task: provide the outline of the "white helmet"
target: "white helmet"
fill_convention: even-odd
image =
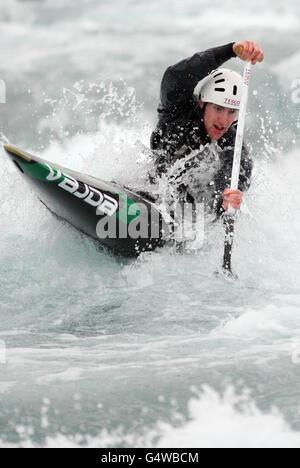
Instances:
[[[201,97],[203,102],[213,103],[221,106],[238,110],[240,106],[241,97],[243,81],[242,77],[236,72],[230,69],[220,68],[212,72],[203,80],[200,92]]]

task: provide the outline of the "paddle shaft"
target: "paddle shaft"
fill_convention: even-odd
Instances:
[[[231,182],[231,189],[236,190],[238,189],[242,149],[247,105],[249,84],[251,72],[251,62],[247,62],[244,68],[243,87],[239,115],[235,144]],[[229,210],[225,217],[225,235],[224,248],[223,267],[226,271],[231,272],[231,262],[234,233],[234,217],[235,211],[229,205]]]

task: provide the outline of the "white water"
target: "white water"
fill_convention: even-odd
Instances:
[[[138,261],[116,259],[108,253],[95,250],[95,244],[50,216],[1,151],[0,217],[1,221],[0,262],[0,337],[7,353],[0,355],[0,437],[2,446],[166,446],[299,446],[300,284],[299,162],[297,121],[300,105],[291,101],[292,82],[298,75],[296,46],[299,42],[300,11],[297,2],[236,3],[181,1],[140,2],[114,0],[109,2],[83,1],[66,1],[22,2],[11,0],[0,11],[0,19],[4,40],[0,76],[6,83],[7,104],[1,104],[1,130],[9,141],[66,166],[108,179],[134,184],[142,182],[150,162],[146,160],[141,144],[147,145],[156,117],[160,79],[166,67],[200,49],[246,38],[257,40],[265,50],[266,62],[254,68],[247,135],[256,164],[253,182],[238,224],[233,262],[240,279],[236,284],[226,284],[212,276],[222,257],[223,227],[216,227],[204,251],[196,255],[176,255],[168,249],[143,256]],[[243,67],[237,62],[229,62],[237,70]],[[291,66],[287,76],[286,60]]]

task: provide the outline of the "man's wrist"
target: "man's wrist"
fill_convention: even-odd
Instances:
[[[216,47],[212,49],[214,56],[218,66],[219,66],[226,61],[232,58],[236,57],[236,55],[233,49],[233,44],[234,46],[235,42],[233,42],[222,46]]]

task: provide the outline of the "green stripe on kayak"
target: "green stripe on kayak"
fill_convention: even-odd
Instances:
[[[60,177],[55,179],[59,171],[52,167],[51,168],[54,174],[54,179],[56,180],[51,180],[47,179],[50,173],[49,168],[50,166],[42,163],[38,163],[36,162],[29,164],[25,162],[21,161],[18,161],[18,163],[22,168],[22,169],[36,179],[41,180],[45,182],[52,183],[57,182],[55,183],[60,183],[65,177],[63,173]]]

